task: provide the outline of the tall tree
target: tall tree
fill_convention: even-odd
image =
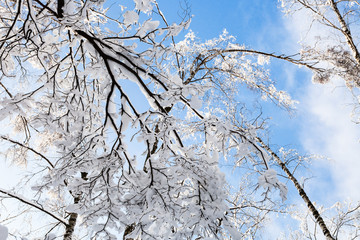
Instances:
[[[302,40],[302,49],[300,53],[300,59],[305,62],[314,66],[321,67],[322,70],[314,72],[313,81],[319,83],[327,83],[332,79],[339,78],[345,81],[347,87],[351,90],[355,97],[355,103],[359,104],[358,90],[360,86],[359,74],[360,64],[359,41],[358,33],[359,29],[358,22],[360,7],[359,1],[353,0],[280,0],[282,8],[286,14],[290,15],[299,13],[307,19],[309,24],[308,31],[318,31],[309,37]],[[356,112],[354,120],[359,123],[358,106],[356,106],[355,111]],[[325,30],[319,32],[319,27]]]

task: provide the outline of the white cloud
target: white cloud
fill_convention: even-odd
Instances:
[[[352,100],[348,90],[344,87],[336,87],[333,85],[314,85],[312,84],[307,87],[307,93],[303,100],[303,112],[302,141],[306,150],[313,153],[321,154],[332,159],[329,163],[332,177],[336,188],[332,190],[341,198],[360,199],[360,180],[358,172],[360,168],[360,144],[359,146],[360,131],[359,126],[353,123],[350,116],[353,106],[350,104]]]
[[[302,115],[302,125],[300,131],[301,138],[300,140],[306,151],[315,154],[320,154],[331,159],[330,161],[324,161],[316,163],[317,167],[321,164],[326,164],[321,171],[330,171],[330,173],[318,173],[323,176],[331,175],[322,181],[335,181],[332,183],[319,183],[328,186],[334,186],[336,187],[328,190],[332,195],[340,200],[344,200],[345,198],[360,199],[360,178],[358,172],[360,168],[360,145],[359,141],[360,135],[360,127],[352,122],[350,115],[354,107],[350,104],[353,102],[351,94],[341,81],[326,85],[316,85],[312,84],[310,78],[306,79],[296,79],[296,81],[301,81],[303,85],[303,95],[300,99],[300,115]],[[327,28],[315,22],[311,23],[312,17],[302,10],[289,17],[284,17],[286,29],[293,40],[311,45],[324,46],[332,44],[335,38],[334,33]],[[322,40],[319,44],[319,35],[327,39],[326,43]],[[321,181],[319,178],[315,181]]]
[[[307,153],[323,155],[331,160],[326,160],[315,161],[310,170],[315,177],[305,184],[305,188],[310,198],[320,206],[330,207],[337,201],[343,202],[347,199],[355,201],[360,200],[360,179],[359,175],[360,165],[360,126],[351,121],[351,115],[353,108],[353,102],[351,94],[341,81],[326,85],[316,85],[311,82],[311,75],[302,73],[300,78],[292,68],[282,70],[288,76],[286,86],[292,95],[297,97],[300,102],[298,115],[301,122],[294,131],[298,131],[299,136],[299,140]],[[293,45],[287,43],[283,46],[285,51],[299,51],[300,46],[297,42],[304,40],[308,44],[314,44],[317,40],[316,35],[328,36],[331,33],[321,26],[314,24],[309,32],[310,20],[303,12],[299,12],[291,17],[284,17],[284,23],[288,35],[285,41],[291,41]],[[284,224],[273,216],[273,223],[268,226],[265,230],[271,232],[271,228],[278,233],[284,230]],[[300,213],[306,213],[306,208],[300,199],[294,200],[297,207]],[[300,227],[293,223],[289,227],[298,230]],[[321,42],[321,44],[333,44],[331,38],[328,38],[327,43]],[[322,234],[319,230],[319,239]],[[279,231],[279,225],[282,227]]]

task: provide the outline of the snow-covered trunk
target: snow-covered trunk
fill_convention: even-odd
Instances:
[[[134,223],[132,224],[127,226],[125,229],[123,237],[123,240],[133,240],[133,238],[127,238],[127,236],[133,232],[135,228],[135,224]]]
[[[329,2],[333,10],[336,15],[341,27],[342,34],[345,36],[347,44],[353,53],[353,57],[354,57],[356,62],[360,65],[360,54],[354,41],[350,30],[347,24],[344,19],[343,15],[341,15],[340,11],[337,5],[338,3],[333,0],[330,0]]]
[[[78,214],[73,212],[72,214],[71,212],[69,219],[68,224],[67,224],[65,229],[64,240],[71,240],[74,232],[77,220]],[[81,178],[85,181],[87,181],[88,180],[87,175],[88,177],[88,173],[86,172],[81,172]],[[80,195],[74,197],[74,204],[78,204],[80,201]]]
[[[77,213],[71,213],[70,216],[68,223],[65,229],[64,240],[71,240],[72,238],[73,232],[74,232],[77,219],[78,215]],[[80,197],[75,197],[74,200],[74,204],[75,204],[79,203],[80,199]]]
[[[309,210],[313,216],[323,232],[323,233],[327,240],[335,240],[335,239],[331,234],[321,215],[320,214],[309,198],[306,193],[297,180],[290,171],[287,167],[285,163],[281,160],[279,156],[270,149],[267,144],[264,143],[261,138],[257,137],[257,140],[262,146],[265,149],[270,153],[286,174],[291,181],[292,181],[299,193],[299,194],[302,198],[306,204]]]

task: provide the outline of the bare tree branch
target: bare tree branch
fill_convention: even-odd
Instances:
[[[65,220],[59,217],[54,214],[49,210],[44,209],[43,207],[36,204],[28,200],[27,200],[23,197],[5,190],[0,188],[0,193],[4,194],[21,202],[25,204],[35,208],[39,210],[47,215],[48,215],[55,219],[61,223],[66,226],[68,224],[66,224]]]

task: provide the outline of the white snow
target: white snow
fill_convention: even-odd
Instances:
[[[277,174],[277,172],[273,169],[267,169],[263,174],[259,176],[258,181],[259,185],[266,189],[267,188],[271,188],[278,183]]]
[[[276,170],[268,168],[270,169],[267,170],[259,176],[258,181],[259,186],[264,187],[262,188],[271,190],[273,187],[279,189],[280,191],[280,196],[282,199],[282,201],[285,201],[287,198],[287,194],[288,190],[285,184],[281,183],[278,179]]]
[[[139,30],[140,31],[138,33],[140,37],[144,37],[145,36],[147,32],[151,32],[157,29],[160,24],[160,22],[158,21],[151,21],[149,20],[145,22]]]
[[[133,24],[137,22],[138,22],[139,16],[136,12],[132,11],[128,11],[123,14],[124,20],[124,24],[127,25]]]
[[[147,13],[151,11],[153,7],[152,2],[152,0],[134,0],[136,6],[135,7],[136,9],[141,11],[145,13]]]

